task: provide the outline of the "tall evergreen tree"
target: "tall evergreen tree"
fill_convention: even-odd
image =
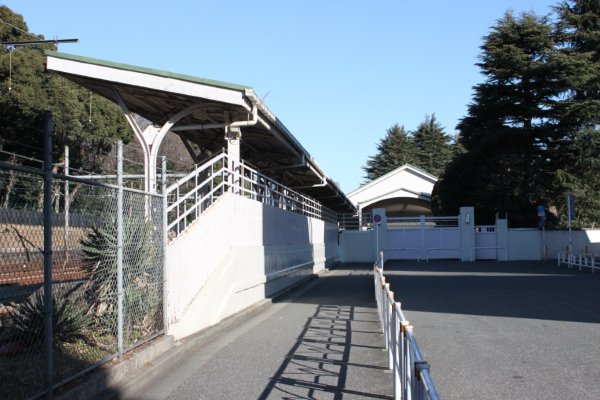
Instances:
[[[131,131],[117,106],[105,99],[94,95],[92,100],[90,92],[55,74],[44,72],[44,49],[54,49],[50,44],[45,46],[22,46],[12,50],[5,47],[0,55],[0,149],[41,159],[42,136],[41,131],[43,111],[49,108],[53,113],[55,132],[55,160],[59,160],[62,153],[61,147],[66,144],[71,145],[71,165],[76,168],[80,167],[89,171],[97,171],[104,156],[115,140],[132,138]],[[0,41],[17,41],[43,39],[43,36],[30,33],[22,16],[13,12],[7,6],[0,6]],[[91,119],[89,109],[90,101],[93,102]]]
[[[535,207],[546,199],[550,190],[551,168],[549,164],[559,134],[554,111],[556,100],[564,89],[560,83],[560,70],[552,27],[547,18],[528,13],[515,17],[511,12],[507,12],[484,39],[479,65],[485,78],[484,82],[475,86],[473,102],[468,106],[468,114],[458,125],[460,142],[470,154],[462,156],[450,165],[434,189],[434,213],[457,213],[456,196],[464,197],[464,205],[474,205],[477,209],[478,219],[484,222],[492,222],[497,212],[509,212],[513,224],[526,226],[536,223]]]
[[[363,168],[366,173],[366,182],[373,180],[407,163],[412,163],[415,159],[413,148],[412,144],[407,132],[404,127],[396,124],[387,129],[386,134],[377,145],[377,155],[370,156]]]
[[[414,151],[415,165],[433,175],[438,176],[443,172],[446,166],[453,156],[455,150],[450,136],[445,133],[444,129],[433,113],[431,116],[426,115],[425,119],[412,134],[412,140]]]
[[[564,225],[566,214],[565,193],[574,193],[578,205],[576,223],[587,227],[600,222],[600,156],[600,0],[570,0],[561,2],[555,9],[558,15],[557,34],[560,40],[560,49],[563,56],[563,68],[570,90],[566,91],[559,102],[562,108],[561,129],[564,134],[562,149],[562,156],[557,163],[557,179],[555,187],[560,218]]]
[[[570,90],[566,93],[566,105],[569,106],[563,122],[580,127],[588,127],[597,128],[600,124],[600,0],[568,0],[560,3],[555,9],[558,14],[557,33],[565,62],[563,66]]]

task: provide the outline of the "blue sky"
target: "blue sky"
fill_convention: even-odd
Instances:
[[[61,45],[59,51],[252,86],[257,93],[311,154],[326,173],[348,193],[358,187],[364,180],[362,167],[369,156],[376,153],[376,144],[392,124],[398,123],[413,131],[428,113],[434,113],[449,134],[454,135],[457,122],[464,115],[472,93],[472,87],[483,79],[475,65],[482,38],[508,8],[518,13],[532,10],[541,15],[549,13],[556,0],[461,0],[457,1],[347,0],[300,0],[141,1],[0,0],[2,4],[23,15],[31,31],[49,38],[79,38],[81,43]]]

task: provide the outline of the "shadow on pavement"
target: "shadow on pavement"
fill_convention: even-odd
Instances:
[[[319,305],[314,314],[307,322],[296,343],[286,356],[284,361],[258,399],[279,398],[322,398],[340,399],[348,395],[366,398],[389,399],[386,395],[362,391],[347,387],[348,370],[352,368],[371,369],[382,375],[387,368],[380,366],[353,362],[351,355],[351,349],[359,347],[364,349],[381,353],[381,347],[365,345],[356,342],[353,338],[358,333],[357,329],[353,329],[353,324],[366,323],[373,325],[374,321],[370,320],[361,320],[361,316],[354,306],[332,305]],[[369,334],[380,333],[375,331],[362,331]]]

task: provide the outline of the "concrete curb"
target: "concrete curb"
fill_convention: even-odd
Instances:
[[[53,398],[57,400],[68,400],[87,399],[105,391],[109,388],[114,387],[128,377],[136,373],[150,364],[154,359],[167,352],[174,346],[174,340],[172,336],[164,335],[158,337],[127,354],[120,360],[115,359],[101,366],[84,378],[82,383],[73,383],[71,387],[64,392],[55,394]]]
[[[120,397],[126,398],[128,394],[133,393],[145,386],[161,374],[163,370],[168,368],[178,362],[181,354],[185,353],[189,348],[194,346],[217,335],[221,332],[228,330],[230,327],[250,318],[259,313],[267,306],[271,304],[287,294],[316,279],[320,275],[329,272],[326,268],[317,274],[313,274],[293,285],[281,291],[272,297],[262,300],[243,310],[226,318],[217,324],[202,330],[197,333],[182,339],[174,344],[174,348],[158,357],[155,361],[139,370],[134,378],[120,386],[118,396],[111,392],[108,397],[98,397],[97,400],[109,400],[116,399]]]

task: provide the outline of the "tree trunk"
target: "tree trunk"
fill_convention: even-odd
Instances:
[[[6,192],[5,197],[3,203],[3,208],[8,208],[9,204],[10,198],[11,193],[15,185],[16,181],[16,174],[14,170],[10,170],[8,176],[8,180],[6,188]],[[16,155],[13,154],[11,159],[11,163],[14,164],[16,163]]]

